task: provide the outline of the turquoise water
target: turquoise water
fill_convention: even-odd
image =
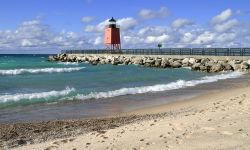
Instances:
[[[61,102],[79,100],[89,100],[93,99],[100,100],[107,98],[111,98],[127,95],[146,93],[152,93],[183,88],[230,78],[235,78],[241,76],[241,73],[233,73],[211,74],[192,71],[189,68],[173,69],[147,68],[133,65],[123,66],[104,65],[92,66],[86,63],[71,63],[49,62],[47,61],[48,55],[0,55],[0,109],[17,107],[20,106],[28,106],[34,104],[51,104]]]

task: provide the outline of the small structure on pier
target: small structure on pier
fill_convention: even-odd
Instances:
[[[120,33],[120,29],[118,25],[117,26],[116,21],[113,17],[109,20],[109,24],[107,26],[106,24],[105,31],[104,42],[106,49],[111,51],[112,52],[119,52],[121,49]]]

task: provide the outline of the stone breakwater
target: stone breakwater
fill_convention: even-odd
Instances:
[[[103,64],[122,65],[127,65],[131,64],[144,66],[147,67],[168,68],[172,68],[189,67],[193,70],[205,72],[212,72],[231,71],[235,71],[250,72],[250,58],[237,57],[233,57],[215,56],[217,57],[209,56],[180,56],[158,55],[128,55],[108,54],[104,55],[98,54],[59,54],[56,56],[49,56],[49,61],[75,62],[87,62],[93,65]]]

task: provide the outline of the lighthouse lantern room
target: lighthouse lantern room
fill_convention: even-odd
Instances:
[[[104,42],[106,49],[111,50],[111,52],[119,52],[121,49],[120,33],[120,29],[118,25],[116,24],[116,20],[112,17],[109,21],[109,23],[110,24],[106,25],[105,30]]]

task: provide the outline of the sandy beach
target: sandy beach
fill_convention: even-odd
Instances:
[[[0,5],[0,27],[0,150],[250,150],[250,10],[250,0],[222,0],[218,1],[206,0],[201,1],[195,0],[184,1],[168,0],[156,0],[152,1],[128,0],[123,1],[109,0],[24,0],[1,0]]]
[[[169,104],[153,107],[145,108],[114,117],[84,120],[74,120],[52,121],[33,123],[1,124],[1,148],[6,149],[11,148],[21,150],[31,150],[73,149],[77,150],[84,149],[228,149],[250,149],[250,90],[250,86],[243,86],[224,90],[214,91],[188,100],[176,102]]]

